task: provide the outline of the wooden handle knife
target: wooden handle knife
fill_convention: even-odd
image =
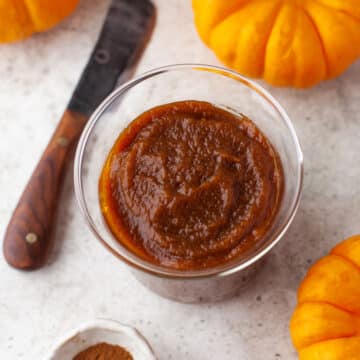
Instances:
[[[116,86],[119,78],[125,81],[125,75],[129,76],[137,61],[153,29],[155,16],[155,8],[149,0],[113,0],[107,14],[98,40],[66,110],[35,169],[12,215],[5,234],[3,246],[4,255],[8,263],[17,269],[30,270],[39,268],[45,263],[51,247],[51,237],[53,228],[56,221],[56,213],[63,178],[68,164],[72,158],[74,147],[89,117],[96,108]]]

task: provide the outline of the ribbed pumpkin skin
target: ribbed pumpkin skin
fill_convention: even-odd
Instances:
[[[299,360],[360,360],[360,236],[354,236],[341,243],[332,250],[329,255],[321,259],[311,267],[304,279],[298,291],[298,304],[293,314],[290,324],[290,329],[293,342],[299,353]]]
[[[0,27],[0,43],[12,42],[26,38],[35,32],[45,31],[55,25],[72,12],[76,7],[79,1],[80,0],[0,0],[0,12],[1,16]]]
[[[323,80],[338,76],[352,63],[360,56],[360,5],[359,0],[192,0],[196,27],[202,39],[215,53],[223,63],[245,75],[257,78],[262,78],[271,84],[278,86],[289,86],[304,88],[312,86]]]

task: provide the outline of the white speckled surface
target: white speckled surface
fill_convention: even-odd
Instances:
[[[308,267],[316,258],[326,253],[336,242],[349,235],[360,232],[360,140],[360,65],[358,61],[342,77],[306,91],[268,88],[287,110],[294,123],[303,146],[306,170],[302,203],[293,225],[283,241],[271,254],[264,270],[247,292],[240,297],[218,304],[183,305],[160,298],[139,285],[122,265],[101,247],[89,232],[76,206],[73,194],[71,175],[67,179],[57,229],[55,250],[47,267],[37,272],[25,273],[12,270],[0,257],[0,359],[41,359],[57,339],[70,329],[94,317],[112,318],[138,327],[152,344],[160,359],[193,360],[240,360],[296,359],[289,337],[287,325],[294,304],[297,285]],[[35,36],[24,42],[0,47],[0,126],[2,137],[0,143],[0,187],[1,191],[0,214],[0,236],[2,237],[13,208],[26,181],[65,107],[96,38],[108,0],[83,1],[77,12],[53,31]],[[215,58],[198,39],[193,26],[190,2],[182,0],[157,0],[158,18],[155,32],[138,68],[138,73],[162,65],[179,62],[202,62],[218,64]]]

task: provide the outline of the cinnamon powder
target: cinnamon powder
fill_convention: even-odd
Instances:
[[[127,350],[120,346],[107,344],[108,343],[99,343],[88,348],[77,354],[72,360],[133,360],[132,356]]]

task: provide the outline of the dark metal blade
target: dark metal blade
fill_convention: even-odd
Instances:
[[[152,3],[148,0],[113,0],[108,11],[105,21],[96,45],[92,53],[89,61],[74,92],[68,107],[68,109],[90,116],[96,108],[116,86],[119,77],[126,71],[133,66],[142,50],[147,40],[150,36],[154,24],[155,14],[155,9]]]

